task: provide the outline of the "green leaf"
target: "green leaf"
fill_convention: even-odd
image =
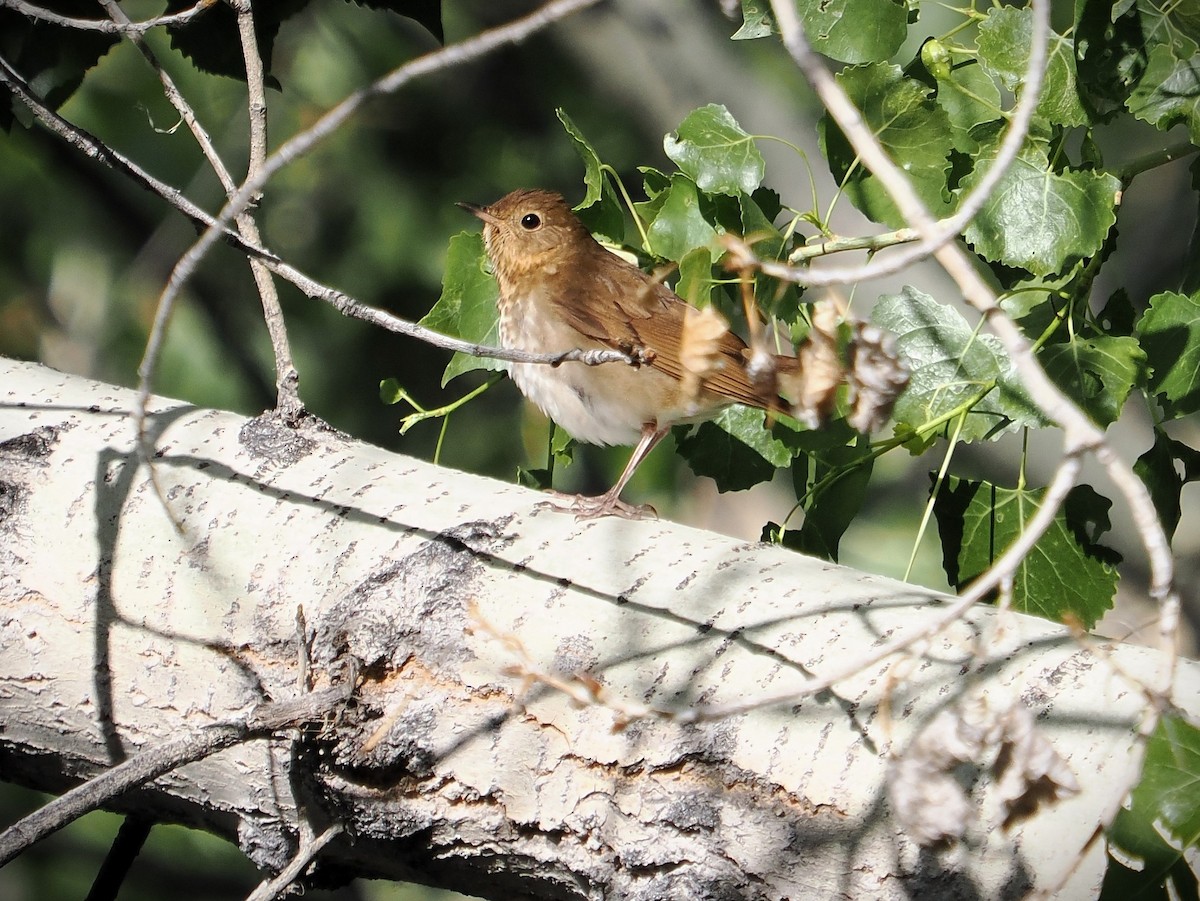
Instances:
[[[1108,831],[1109,843],[1122,850],[1123,856],[1135,858],[1142,864],[1139,870],[1127,867],[1110,854],[1098,901],[1141,901],[1179,899],[1197,900],[1197,879],[1180,851],[1168,843],[1155,828],[1153,812],[1121,808]],[[1173,891],[1168,893],[1168,883]]]
[[[836,76],[838,82],[861,112],[865,123],[891,157],[911,178],[917,193],[935,218],[945,216],[951,211],[952,201],[947,184],[947,175],[950,169],[949,154],[956,141],[948,113],[933,102],[929,86],[903,75],[899,67],[878,64],[845,69]],[[874,220],[897,229],[907,224],[879,181],[860,163],[846,138],[826,114],[819,123],[822,150],[837,181],[857,208]]]
[[[752,137],[743,130],[724,106],[713,104],[696,110],[687,116],[677,130],[663,138],[666,155],[705,193],[718,193],[737,196],[742,192],[751,193],[761,185],[765,170],[765,162]]]
[[[1146,484],[1168,539],[1172,538],[1181,516],[1181,492],[1184,484],[1200,480],[1200,452],[1181,442],[1173,439],[1160,429],[1155,429],[1155,438],[1153,446],[1139,457],[1133,467],[1135,473]],[[1178,471],[1177,464],[1181,464],[1183,472]]]
[[[615,191],[604,177],[603,165],[595,149],[561,107],[555,111],[584,164],[585,197],[574,208],[589,230],[619,242],[623,239],[625,226],[624,212]]]
[[[807,477],[807,485],[797,487],[799,495],[836,472],[840,474],[836,480],[809,497],[804,509],[805,517],[798,534],[791,539],[784,538],[784,545],[837,563],[840,540],[858,513],[866,496],[873,469],[873,459],[869,455],[869,443],[861,436],[859,445],[830,448],[813,455],[810,467],[796,471],[797,477]]]
[[[497,304],[500,289],[487,267],[487,258],[481,234],[464,232],[452,237],[449,244],[441,295],[435,305],[419,324],[452,337],[495,346],[499,343]],[[477,369],[503,371],[507,368],[502,361],[455,353],[442,376],[443,386],[458,375]]]
[[[781,208],[778,195],[762,187],[749,196],[744,194],[740,196],[740,233],[750,245],[760,259],[783,259],[787,249],[787,241],[784,235],[773,223]],[[769,316],[774,316],[786,322],[793,322],[798,318],[800,291],[794,283],[780,281],[760,273],[755,276],[754,295],[761,309]]]
[[[743,490],[773,477],[777,468],[789,465],[793,455],[791,450],[763,427],[764,412],[735,404],[725,409],[717,417],[690,430],[682,427],[674,429],[678,452],[685,458],[695,474],[715,479],[719,491]]]
[[[1186,124],[1191,142],[1200,142],[1200,51],[1195,41],[1175,31],[1172,43],[1155,43],[1149,49],[1146,69],[1126,102],[1127,108],[1137,118],[1147,122],[1164,131],[1179,123]]]
[[[1118,11],[1111,0],[1077,0],[1075,38],[1077,66],[1080,92],[1086,99],[1088,107],[1101,117],[1109,117],[1122,107],[1132,88],[1141,77],[1146,65],[1146,45],[1138,12],[1134,7]]]
[[[415,21],[429,31],[440,43],[444,43],[444,36],[442,22],[441,0],[352,0],[355,4],[369,8],[386,10]]]
[[[743,20],[741,27],[732,36],[731,40],[750,40],[770,36],[775,30],[768,0],[741,0],[741,9]]]
[[[1098,540],[1109,527],[1108,510],[1112,503],[1084,484],[1072,489],[1052,523],[1016,569],[1013,582],[1013,604],[1016,609],[1061,622],[1071,617],[1090,629],[1111,606],[1118,581],[1116,566],[1121,557]],[[987,482],[949,477],[933,502],[943,549],[945,570],[951,584],[960,590],[981,575],[1021,534],[1042,503],[1046,489],[1007,489]]]
[[[1200,298],[1165,291],[1151,298],[1150,307],[1143,315],[1137,326],[1137,335],[1151,367],[1149,388],[1158,395],[1165,414],[1172,419],[1200,409]]]
[[[1032,41],[1032,10],[1028,8],[1002,7],[991,11],[979,29],[978,48],[980,62],[998,77],[1005,88],[1019,94],[1028,63]],[[1069,127],[1089,124],[1089,118],[1078,96],[1076,64],[1072,42],[1052,30],[1048,42],[1048,59],[1042,88],[1035,114],[1050,123]]]
[[[937,105],[946,112],[952,131],[954,148],[963,153],[972,154],[978,149],[978,140],[970,133],[976,126],[996,120],[1001,114],[999,89],[994,81],[980,65],[972,61],[956,67],[938,67],[938,72],[934,73],[938,88],[936,98]]]
[[[1200,730],[1179,716],[1169,715],[1163,717],[1148,741],[1141,780],[1131,794],[1131,809],[1162,825],[1170,835],[1185,848],[1196,847],[1200,841]]]
[[[712,253],[705,247],[699,247],[688,252],[679,263],[679,279],[675,286],[676,293],[690,304],[701,309],[711,303],[714,288]]]
[[[911,380],[892,412],[896,422],[916,429],[973,401],[960,432],[960,439],[970,441],[994,436],[1003,430],[1021,426],[1040,426],[1046,423],[1018,384],[1012,364],[999,341],[990,335],[977,334],[957,311],[906,285],[901,294],[881,297],[872,314],[873,323],[896,334],[899,354],[909,367]]]
[[[696,185],[686,176],[676,175],[671,178],[670,188],[637,208],[648,220],[647,236],[650,246],[646,248],[652,255],[679,262],[694,248],[709,248],[718,233],[702,213]]]
[[[850,64],[881,62],[888,60],[899,50],[907,35],[908,11],[905,3],[894,0],[823,0],[823,2],[805,2],[798,4],[806,35],[813,49],[836,60]]]
[[[188,58],[197,69],[213,74],[226,76],[245,81],[246,77],[245,63],[239,39],[236,14],[229,4],[216,4],[203,15],[182,25],[167,26],[171,47]],[[254,28],[257,46],[268,85],[278,88],[280,83],[271,75],[274,42],[282,22],[301,12],[308,4],[308,0],[279,0],[254,8]],[[165,14],[181,12],[194,6],[191,0],[167,0]]]
[[[1099,252],[1115,218],[1115,210],[1121,188],[1120,181],[1111,174],[1088,171],[1054,172],[1044,146],[1025,146],[963,235],[980,255],[991,261],[1026,269],[1034,274],[1047,275],[1061,272],[1075,259],[1090,258]],[[969,193],[995,161],[998,142],[980,150],[974,170],[963,180],[961,192]]]
[[[1146,356],[1135,338],[1098,335],[1086,338],[1075,334],[1067,343],[1046,346],[1038,356],[1048,375],[1095,421],[1103,427],[1116,421],[1132,388],[1141,382],[1145,368]]]

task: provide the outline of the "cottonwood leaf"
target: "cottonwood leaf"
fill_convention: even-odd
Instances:
[[[1164,839],[1155,826],[1153,812],[1121,808],[1107,832],[1108,843],[1120,849],[1125,859],[1134,858],[1140,866],[1136,869],[1126,865],[1110,852],[1098,901],[1170,901],[1174,899],[1188,899],[1194,901],[1199,897],[1197,879],[1183,854]]]
[[[701,211],[700,198],[695,183],[682,174],[671,177],[670,187],[652,200],[639,206],[639,210],[648,220],[647,236],[649,244],[648,251],[656,256],[680,262],[694,248],[708,248],[718,233]]]
[[[452,237],[449,244],[441,295],[432,309],[421,319],[419,324],[452,337],[494,346],[499,343],[497,303],[500,288],[489,270],[482,237],[479,233],[463,233]],[[459,375],[477,369],[499,371],[507,369],[505,362],[489,358],[476,357],[456,352],[444,371],[441,382],[443,386]]]
[[[1181,494],[1184,484],[1200,480],[1200,452],[1181,442],[1171,438],[1160,429],[1155,429],[1155,438],[1153,446],[1138,458],[1133,467],[1135,473],[1146,485],[1168,539],[1172,538],[1181,516]]]
[[[666,155],[705,193],[719,193],[737,197],[741,193],[752,193],[760,186],[765,172],[765,162],[752,137],[741,128],[725,106],[712,104],[698,109],[687,116],[675,132],[667,134],[663,141]]]
[[[838,560],[840,540],[858,513],[865,499],[873,469],[873,461],[867,441],[861,437],[858,445],[833,447],[814,454],[810,466],[795,473],[799,477],[808,477],[806,486],[797,485],[797,495],[802,494],[837,470],[842,474],[837,480],[810,497],[804,509],[804,521],[795,536],[783,538],[785,546],[834,562]]]
[[[1018,565],[1013,578],[1013,604],[1016,609],[1058,621],[1073,619],[1090,629],[1112,605],[1118,578],[1116,566],[1121,556],[1098,541],[1110,525],[1108,513],[1112,503],[1084,484],[1073,488],[1048,529]],[[934,508],[943,547],[943,564],[951,585],[960,590],[981,575],[1023,533],[1027,523],[1042,505],[1045,489],[1004,488],[989,482],[948,477],[935,499]]]
[[[887,61],[899,50],[907,35],[908,11],[906,4],[895,0],[824,0],[824,2],[806,2],[798,4],[806,35],[814,50],[839,61],[854,64]]]
[[[891,412],[896,422],[916,430],[974,400],[961,427],[960,440],[972,441],[996,436],[1000,431],[1021,426],[1040,426],[1046,423],[1020,385],[1006,351],[995,337],[975,332],[957,311],[906,285],[899,295],[883,295],[872,313],[872,322],[896,335],[898,355],[909,368],[909,384]]]
[[[56,109],[72,95],[82,82],[86,74],[121,38],[117,35],[71,28],[29,18],[15,9],[0,8],[0,49],[8,63],[23,76],[50,108]],[[36,6],[65,16],[77,18],[94,18],[100,10],[92,0],[44,0]],[[16,110],[25,115],[26,107],[6,91],[0,99],[0,129],[10,129]]]
[[[763,411],[736,404],[725,409],[716,417],[693,428],[677,427],[674,431],[678,451],[688,463],[694,473],[714,479],[719,491],[742,490],[771,479],[778,467],[789,465],[793,451],[765,429]]]
[[[1162,718],[1147,744],[1141,780],[1131,794],[1131,808],[1165,827],[1170,836],[1186,848],[1200,846],[1200,730],[1179,716],[1168,714]]]
[[[1111,0],[1079,0],[1076,5],[1075,46],[1080,91],[1087,101],[1087,106],[1102,120],[1122,108],[1132,88],[1141,77],[1146,65],[1146,43],[1137,9],[1130,4],[1118,11]]]
[[[1106,426],[1115,421],[1134,386],[1142,382],[1147,357],[1134,337],[1100,335],[1085,337],[1075,335],[1069,342],[1046,346],[1039,354],[1039,359],[1050,377],[1099,425]]]
[[[215,4],[202,15],[182,25],[167,27],[171,47],[186,56],[196,68],[211,74],[222,75],[246,81],[245,61],[238,38],[237,16],[232,7],[226,4]],[[271,75],[274,42],[283,21],[301,12],[308,4],[308,0],[279,0],[256,6],[254,12],[254,29],[257,46],[268,85],[278,88],[280,83]],[[190,8],[195,4],[190,0],[167,0],[165,14],[174,14]]]
[[[978,63],[973,61],[956,67],[937,67],[938,71],[933,73],[937,84],[936,104],[946,112],[952,131],[954,148],[962,153],[970,154],[976,151],[979,145],[978,139],[970,133],[976,126],[996,120],[1001,114],[999,89],[994,81]]]
[[[732,35],[731,40],[750,40],[769,36],[775,31],[774,22],[770,12],[769,0],[741,0],[741,9],[743,21],[741,27]]]
[[[980,62],[997,76],[1005,88],[1019,95],[1031,51],[1033,14],[1030,8],[1002,7],[991,11],[979,28],[978,48]],[[1052,30],[1048,39],[1046,69],[1035,115],[1053,124],[1065,126],[1078,126],[1088,124],[1089,118],[1078,96],[1076,64],[1073,43]]]
[[[947,175],[950,169],[949,152],[955,147],[955,136],[948,113],[935,103],[928,86],[914,79],[905,77],[898,66],[877,64],[843,69],[837,76],[838,82],[861,112],[864,122],[893,160],[911,178],[917,194],[935,217],[946,216],[952,209],[952,201],[947,184]],[[821,146],[832,173],[856,207],[875,221],[897,228],[907,224],[882,185],[858,160],[848,141],[827,113],[819,122]]]
[[[1176,418],[1200,409],[1200,298],[1166,291],[1151,298],[1149,307],[1137,325],[1137,336],[1151,366],[1149,386],[1158,396],[1166,416]]]
[[[1044,276],[1062,272],[1072,260],[1090,258],[1098,252],[1116,219],[1115,210],[1122,184],[1114,175],[1092,171],[1053,171],[1044,146],[1026,144],[963,235],[983,258]],[[962,180],[961,193],[968,194],[995,162],[998,143],[980,150],[974,170]]]
[[[1153,30],[1149,32],[1146,68],[1126,102],[1127,109],[1137,118],[1147,122],[1164,131],[1179,123],[1186,124],[1191,141],[1200,143],[1200,50],[1196,41],[1174,28],[1168,18],[1159,14],[1161,30]],[[1171,36],[1170,42],[1160,42],[1163,35]]]
[[[625,222],[622,207],[612,187],[604,178],[602,164],[598,153],[563,109],[559,108],[556,114],[573,143],[584,164],[585,197],[573,208],[590,230],[619,242],[623,238]]]

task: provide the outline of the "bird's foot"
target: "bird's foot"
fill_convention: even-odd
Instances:
[[[541,501],[535,505],[536,509],[547,509],[559,512],[574,514],[577,521],[593,519],[611,515],[631,520],[656,520],[658,516],[656,510],[650,505],[632,505],[611,494],[596,496],[584,496],[555,491],[546,492],[557,500]]]

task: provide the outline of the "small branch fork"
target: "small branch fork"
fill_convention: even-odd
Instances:
[[[591,365],[615,363],[638,365],[645,361],[635,355],[616,350],[575,349],[562,353],[536,353],[472,342],[448,336],[382,310],[364,304],[347,294],[317,281],[281,259],[262,245],[258,237],[239,233],[195,204],[175,188],[157,179],[132,161],[66,120],[44,104],[6,60],[0,57],[0,82],[28,107],[37,119],[49,130],[91,158],[124,174],[141,187],[157,195],[205,231],[218,230],[220,236],[236,249],[261,262],[269,271],[293,284],[310,298],[328,303],[345,314],[399,334],[418,339],[445,350],[510,362],[556,365],[573,361]],[[165,92],[190,128],[226,190],[232,193],[235,187],[227,169],[216,154],[208,137],[167,75],[163,74]],[[586,6],[599,0],[574,0],[571,6]],[[119,15],[124,15],[111,0],[106,0]],[[162,70],[155,60],[156,71]]]
[[[0,0],[0,7],[7,7],[31,19],[80,30],[124,35],[130,37],[140,37],[153,28],[170,26],[175,27],[185,25],[214,6],[219,0],[202,0],[189,8],[173,14],[160,16],[140,22],[132,22],[126,17],[118,20],[110,15],[110,20],[96,19],[82,19],[65,16],[23,0]]]
[[[305,724],[320,722],[346,702],[353,683],[348,686],[336,686],[289,700],[269,703],[258,708],[243,719],[210,725],[192,734],[166,741],[156,747],[136,755],[56,798],[0,833],[0,868],[30,846],[78,818],[127,792],[186,764],[202,759],[231,746]]]

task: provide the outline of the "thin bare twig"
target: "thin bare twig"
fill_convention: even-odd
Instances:
[[[200,0],[193,6],[179,12],[139,22],[97,19],[82,19],[65,16],[21,0],[0,0],[0,7],[8,7],[29,18],[73,29],[139,37],[155,27],[169,26],[176,27],[190,23],[195,18],[217,4],[218,0]]]
[[[301,724],[317,722],[346,701],[354,686],[351,681],[348,686],[337,686],[289,700],[264,704],[240,720],[213,724],[188,735],[168,740],[153,748],[136,755],[63,794],[0,833],[0,866],[4,865],[33,844],[76,819],[132,789],[191,762],[202,759],[231,746]]]
[[[228,202],[213,224],[177,262],[160,296],[155,318],[138,371],[137,399],[133,416],[140,454],[149,457],[145,442],[145,414],[150,392],[150,377],[161,349],[173,305],[195,268],[221,236],[225,226],[248,206],[277,171],[300,157],[333,132],[368,100],[395,92],[416,78],[476,59],[505,44],[517,42],[567,15],[595,4],[600,0],[553,0],[532,13],[506,24],[480,33],[472,38],[426,54],[401,66],[389,74],[352,94],[317,120],[311,127],[296,134],[267,159],[259,171],[248,178]]]
[[[344,313],[397,333],[423,341],[446,350],[505,361],[551,365],[574,361],[590,365],[617,363],[636,365],[646,361],[617,350],[575,349],[561,353],[536,353],[466,341],[448,336],[392,314],[365,305],[345,293],[319,282],[283,261],[267,248],[251,242],[226,226],[221,234],[235,249],[265,262],[271,271],[295,285],[310,298],[329,303]],[[45,106],[0,56],[0,82],[8,86],[49,130],[91,158],[124,174],[141,187],[156,194],[194,223],[206,227],[219,227],[216,218],[192,202],[176,189],[158,180],[131,161]]]
[[[341,823],[335,823],[316,836],[304,836],[296,853],[286,867],[275,877],[262,883],[247,897],[246,901],[269,901],[282,896],[328,843],[345,830]]]
[[[250,258],[249,262],[260,298],[275,359],[276,379],[276,409],[285,423],[295,424],[305,411],[298,395],[299,374],[294,364],[283,314],[274,282],[268,269],[261,261]],[[250,0],[229,0],[236,14],[247,79],[247,106],[250,124],[250,151],[246,178],[253,178],[263,168],[267,155],[267,107],[263,64],[259,51]],[[260,243],[260,234],[255,218],[247,211],[240,212],[236,218],[240,233],[255,244]]]

